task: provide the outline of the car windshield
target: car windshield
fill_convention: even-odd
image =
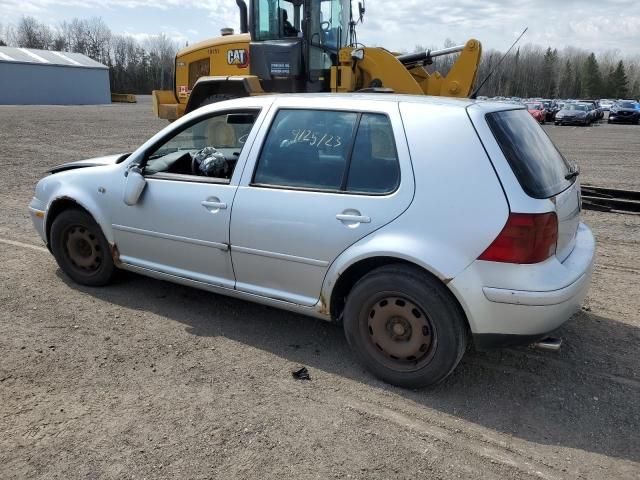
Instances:
[[[487,121],[502,151],[523,189],[533,198],[548,198],[561,192],[571,185],[572,181],[564,178],[570,171],[570,166],[532,116],[522,110],[511,110],[492,113],[487,115]]]
[[[585,111],[587,110],[587,106],[586,105],[578,104],[569,104],[564,107],[565,110],[574,111]]]
[[[635,103],[633,102],[619,102],[617,105],[618,107],[623,108],[635,108]]]
[[[533,103],[528,103],[526,105],[529,110],[539,110],[543,109],[543,106],[541,104]]]

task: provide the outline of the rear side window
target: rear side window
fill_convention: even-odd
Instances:
[[[372,193],[386,193],[395,190],[399,181],[399,166],[391,124],[388,116],[376,114],[363,114],[360,121],[351,159],[346,190],[351,192]]]
[[[400,178],[398,160],[390,121],[386,115],[377,114],[318,110],[284,110],[279,111],[274,120],[261,152],[252,183],[264,186],[290,187],[316,190],[345,191],[357,193],[382,194],[395,190]]]
[[[561,192],[570,186],[574,180],[566,180],[565,176],[570,172],[570,166],[538,124],[526,110],[512,110],[487,114],[487,122],[502,151],[524,191],[533,198],[548,198]]]

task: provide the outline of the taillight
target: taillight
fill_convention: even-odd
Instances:
[[[551,212],[542,214],[533,214],[511,213],[502,231],[487,249],[480,255],[479,260],[498,262],[522,264],[530,264],[542,262],[555,254],[558,232],[558,224],[556,214]]]

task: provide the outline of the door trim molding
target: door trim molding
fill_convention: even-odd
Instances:
[[[281,253],[266,251],[250,248],[231,245],[232,254],[235,251],[241,253],[279,259],[284,260],[321,267],[327,267],[330,263],[327,261],[319,260],[315,259],[290,255]]]
[[[152,237],[165,239],[180,242],[187,243],[214,248],[224,251],[229,251],[229,245],[223,243],[208,241],[186,237],[157,232],[122,225],[112,224],[112,228],[116,230],[148,236]]]

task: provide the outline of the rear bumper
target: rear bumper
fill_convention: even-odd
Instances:
[[[543,263],[532,265],[518,265],[479,261],[475,261],[463,272],[450,282],[449,286],[460,301],[467,316],[474,338],[485,347],[493,345],[497,346],[531,342],[558,328],[580,309],[589,288],[595,253],[595,241],[591,231],[585,224],[580,224],[577,230],[575,248],[562,264],[555,256]]]

